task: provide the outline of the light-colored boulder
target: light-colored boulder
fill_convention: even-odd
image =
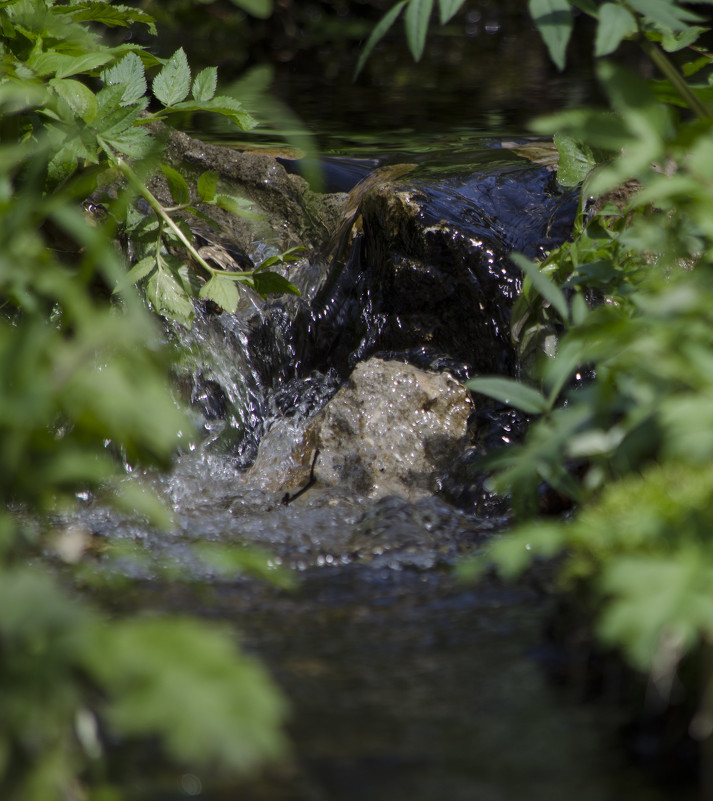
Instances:
[[[359,495],[372,498],[395,494],[415,501],[437,490],[437,475],[463,446],[472,403],[464,387],[448,374],[425,371],[404,363],[373,358],[357,365],[348,381],[320,413],[309,428],[316,433],[315,441],[319,451],[313,474],[319,484],[338,486]]]

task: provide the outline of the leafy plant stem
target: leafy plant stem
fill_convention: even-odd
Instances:
[[[177,207],[170,209],[164,207],[138,177],[124,159],[118,157],[115,162],[118,169],[130,183],[135,190],[144,198],[152,209],[158,216],[162,224],[169,227],[201,268],[211,276],[218,275],[239,281],[251,275],[251,271],[228,271],[211,267],[201,256],[185,234],[170,216],[170,212],[183,207]]]
[[[199,265],[202,268],[212,275],[219,272],[213,268],[203,259],[185,234],[170,216],[167,211],[145,185],[141,181],[125,160],[120,157],[116,159],[116,166],[133,187],[146,201],[162,222],[169,227]]]
[[[692,91],[680,73],[657,44],[643,37],[640,42],[642,48],[656,66],[669,81],[690,109],[695,112],[698,117],[704,120],[711,118],[711,113]]]

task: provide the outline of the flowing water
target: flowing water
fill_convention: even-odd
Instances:
[[[297,267],[305,300],[273,301],[235,315],[200,315],[192,332],[179,334],[183,357],[179,387],[194,408],[198,431],[168,473],[126,477],[146,482],[174,508],[177,525],[167,534],[87,502],[77,521],[114,548],[103,567],[106,575],[130,580],[106,597],[112,608],[126,612],[144,608],[189,612],[233,624],[244,646],[263,660],[290,700],[293,758],[253,781],[238,784],[207,775],[184,777],[161,771],[149,761],[134,759],[121,775],[134,801],[173,801],[195,795],[211,800],[334,801],[430,801],[435,797],[488,801],[577,797],[583,801],[659,801],[676,796],[628,763],[619,735],[618,707],[583,703],[578,682],[559,689],[548,679],[560,648],[543,635],[551,612],[546,571],[517,585],[504,585],[491,576],[474,586],[459,583],[452,569],[464,555],[480,551],[507,526],[505,510],[475,481],[452,475],[441,479],[442,492],[412,501],[393,495],[375,498],[342,486],[313,486],[303,493],[285,493],[280,473],[315,413],[332,398],[355,364],[375,353],[442,369],[464,379],[477,363],[454,343],[450,354],[400,339],[407,317],[394,299],[379,296],[379,273],[372,275],[362,252],[346,259],[334,281],[327,280],[329,261]],[[470,180],[452,166],[452,154],[441,162],[429,156],[416,176],[435,220],[448,213],[468,242],[476,242],[485,275],[497,275],[508,299],[517,287],[501,254],[514,246],[532,252],[561,236],[572,213],[571,197],[547,194],[547,170],[494,159],[492,143],[483,141],[467,158]],[[465,337],[491,337],[481,358],[494,366],[511,363],[503,320],[486,319]],[[518,421],[492,411],[487,436],[503,438]],[[267,580],[241,571],[252,553]]]
[[[415,171],[406,177],[426,199],[421,224],[435,228],[455,247],[421,273],[429,298],[389,285],[368,235],[334,269],[332,255],[300,264],[291,276],[304,297],[246,306],[238,315],[200,315],[192,332],[178,332],[182,355],[176,387],[195,410],[196,433],[168,473],[126,477],[149,484],[174,509],[176,524],[168,534],[87,501],[76,521],[112,546],[100,567],[121,589],[104,591],[109,607],[125,613],[144,608],[188,612],[233,625],[244,647],[262,659],[290,700],[291,759],[254,780],[237,784],[211,775],[176,775],[136,753],[120,770],[131,801],[177,801],[194,795],[212,801],[431,801],[553,801],[662,801],[687,795],[633,765],[622,743],[616,672],[605,676],[596,703],[586,702],[586,670],[578,680],[560,645],[545,635],[552,613],[547,568],[513,586],[488,576],[475,586],[459,583],[452,570],[464,555],[486,550],[492,538],[507,535],[507,511],[469,467],[476,447],[465,448],[450,473],[438,476],[440,492],[412,501],[393,495],[375,498],[338,485],[286,491],[281,479],[311,420],[345,382],[356,364],[376,354],[467,379],[474,371],[508,373],[516,369],[507,329],[507,309],[519,282],[504,254],[515,248],[534,256],[565,236],[575,208],[573,197],[553,190],[552,174],[515,158],[527,117],[596,96],[583,55],[575,50],[578,80],[556,75],[519,2],[482,1],[462,17],[465,36],[437,38],[417,68],[396,36],[374,56],[359,84],[350,84],[358,38],[329,40],[320,3],[308,3],[316,45],[273,29],[271,65],[256,67],[232,87],[272,128],[247,140],[250,147],[272,145],[286,133],[294,148],[281,156],[287,169],[306,171],[295,145],[318,157],[325,189],[346,192],[376,168],[409,163]],[[481,439],[501,443],[513,437],[523,422],[500,409],[477,410]],[[198,34],[198,42],[210,42],[209,64],[229,28],[221,19],[213,37]],[[282,106],[251,90],[259,82],[271,81]],[[226,42],[221,76],[241,72]],[[635,752],[655,763],[657,751],[642,740]],[[462,263],[478,265],[456,281],[448,271]],[[287,3],[284,17],[300,21],[300,6]],[[564,663],[565,686],[551,680]],[[451,281],[455,288],[440,302],[439,290]],[[419,340],[424,318],[432,321],[426,339]]]

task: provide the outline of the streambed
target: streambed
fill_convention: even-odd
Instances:
[[[674,796],[629,765],[618,743],[615,707],[587,705],[549,685],[545,665],[553,656],[542,634],[549,607],[546,573],[509,587],[491,577],[472,587],[455,580],[452,567],[508,529],[507,508],[488,494],[472,464],[484,442],[507,441],[521,422],[499,409],[474,409],[463,392],[459,413],[441,411],[437,429],[420,428],[445,394],[474,372],[510,372],[516,367],[507,329],[507,310],[520,280],[505,258],[514,247],[533,256],[565,235],[576,205],[555,186],[550,169],[486,140],[476,152],[458,156],[468,169],[415,159],[413,171],[397,182],[381,181],[362,196],[354,218],[335,247],[315,249],[289,274],[303,290],[303,299],[248,303],[236,315],[201,313],[191,333],[178,331],[179,345],[191,354],[179,382],[194,407],[199,432],[166,474],[127,477],[148,482],[175,510],[174,530],[161,533],[88,502],[73,522],[110,547],[101,569],[131,580],[102,600],[122,614],[141,609],[181,611],[229,622],[247,649],[262,658],[293,705],[289,728],[294,757],[255,780],[237,785],[216,777],[168,775],[139,754],[121,769],[131,799],[273,799],[277,801],[350,801],[358,799],[548,799],[575,796],[586,801],[656,801]],[[209,544],[266,551],[267,574],[293,576],[293,587],[274,584],[204,558]],[[353,378],[366,364],[382,370],[383,407],[368,405],[376,402]],[[348,388],[352,395],[350,412],[333,412]],[[439,388],[423,390],[426,378]],[[387,425],[373,428],[380,415]]]

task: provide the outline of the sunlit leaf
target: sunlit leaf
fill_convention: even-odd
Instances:
[[[95,94],[81,82],[70,79],[51,79],[50,85],[57,95],[63,99],[78,116],[88,123],[93,122],[96,117],[98,109],[98,105]]]
[[[131,104],[145,95],[147,88],[143,62],[136,53],[128,53],[118,64],[103,71],[101,77],[106,86],[124,85],[124,92],[120,101],[122,105]]]
[[[160,268],[152,273],[146,285],[146,295],[153,308],[157,313],[180,323],[186,327],[190,327],[194,314],[193,304],[183,288],[167,269]]]
[[[559,153],[559,158],[557,172],[557,181],[564,186],[576,186],[583,181],[595,165],[596,161],[590,147],[563,133],[555,133],[554,142]]]
[[[214,97],[217,86],[217,68],[213,67],[209,67],[200,71],[195,78],[192,87],[192,94],[195,100],[202,102],[209,101]]]
[[[183,48],[179,48],[171,57],[154,79],[152,85],[153,92],[157,99],[165,106],[173,106],[186,98],[191,88],[191,76],[186,55]]]
[[[202,299],[211,300],[218,306],[230,313],[234,313],[237,307],[239,299],[239,291],[234,280],[218,275],[214,275],[200,290],[199,295]]]
[[[125,277],[122,286],[127,286],[139,282],[148,276],[156,267],[156,260],[154,256],[147,256],[142,259],[131,268]],[[121,291],[118,286],[116,291]]]

